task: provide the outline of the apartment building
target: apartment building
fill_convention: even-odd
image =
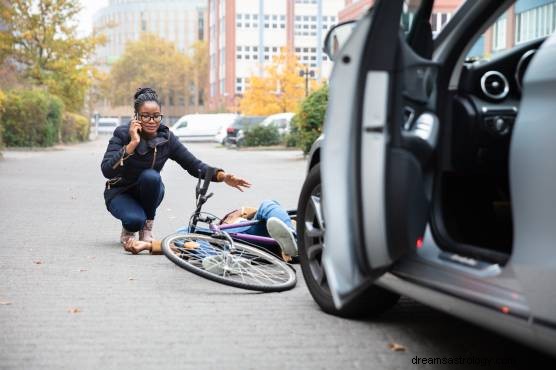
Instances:
[[[312,71],[315,79],[326,78],[331,68],[331,63],[321,50],[326,33],[330,27],[338,22],[338,11],[344,6],[344,0],[208,0],[208,19],[210,72],[209,81],[209,107],[214,109],[219,108],[235,109],[238,100],[248,86],[250,76],[263,74],[266,66],[284,49],[294,52],[300,61]]]

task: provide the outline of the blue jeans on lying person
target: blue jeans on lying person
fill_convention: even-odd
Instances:
[[[294,229],[291,219],[286,210],[281,207],[279,203],[273,200],[264,200],[259,206],[255,215],[251,221],[261,221],[258,223],[253,225],[245,226],[238,225],[237,227],[227,228],[226,231],[232,233],[241,233],[266,237],[270,237],[269,236],[266,226],[266,222],[272,217],[276,217],[285,223],[289,228]],[[181,233],[185,233],[189,232],[187,225],[178,229],[177,232]],[[199,228],[202,230],[207,231],[209,230]]]

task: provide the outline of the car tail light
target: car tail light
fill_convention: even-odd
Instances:
[[[423,247],[423,238],[421,237],[422,238],[418,238],[416,242],[416,249],[417,247],[419,249]]]
[[[227,129],[227,133],[234,133],[234,128],[230,127],[228,128]]]

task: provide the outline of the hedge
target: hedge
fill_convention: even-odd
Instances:
[[[286,138],[286,145],[299,147],[306,155],[309,151],[313,143],[321,134],[328,102],[328,85],[325,85],[310,95],[302,102],[300,112],[293,117],[291,126],[292,126],[291,132]]]
[[[0,89],[0,123],[2,120],[2,114],[4,110],[4,104],[6,96]],[[0,150],[2,150],[4,146],[3,141],[3,135],[2,137],[3,128],[1,124],[0,125]]]
[[[61,140],[65,143],[81,142],[88,140],[90,127],[89,120],[85,117],[81,115],[73,113],[66,112],[63,114],[63,118],[61,130]]]
[[[276,145],[281,143],[281,137],[279,133],[278,128],[274,126],[265,126],[257,125],[246,131],[244,141],[244,146],[263,146]]]
[[[39,146],[44,147],[51,146],[58,142],[58,137],[62,122],[63,103],[60,99],[41,90],[15,90],[7,93],[4,105],[4,112],[2,116],[1,124],[3,129],[3,135],[4,143],[9,146],[21,146],[30,147]]]

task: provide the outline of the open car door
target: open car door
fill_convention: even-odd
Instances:
[[[394,0],[378,0],[370,12],[359,21],[353,32],[334,59],[335,64],[330,83],[330,91],[321,161],[323,206],[326,228],[323,263],[335,305],[338,309],[363,292],[399,258],[415,249],[421,243],[429,213],[429,203],[425,189],[424,174],[435,147],[438,127],[434,104],[437,65],[419,55],[430,53],[416,53],[408,43],[400,24],[409,23],[423,6],[432,7],[433,0],[412,1]],[[432,44],[431,28],[424,28],[411,43],[430,49]]]

